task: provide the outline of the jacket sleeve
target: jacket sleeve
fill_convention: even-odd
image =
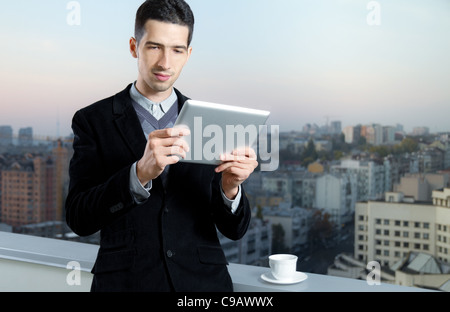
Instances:
[[[234,214],[225,203],[222,196],[222,192],[220,188],[220,180],[221,174],[213,181],[213,200],[215,203],[214,215],[215,223],[218,229],[223,235],[232,240],[239,240],[246,234],[251,218],[251,211],[249,203],[244,191],[243,185],[241,188],[241,198],[237,209]]]
[[[73,119],[72,127],[74,134],[74,140],[73,144],[74,152],[69,169],[70,182],[69,187],[69,191],[66,202],[66,221],[70,228],[77,234],[81,236],[86,236],[94,234],[102,228],[126,213],[136,205],[130,192],[129,183],[130,171],[132,164],[121,169],[112,175],[107,173],[98,150],[99,146],[97,140],[95,132],[84,117],[81,111],[76,113]]]

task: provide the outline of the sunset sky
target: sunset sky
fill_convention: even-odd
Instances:
[[[367,23],[369,0],[187,0],[194,12],[196,19],[192,56],[175,87],[193,99],[269,110],[273,113],[268,123],[280,125],[280,131],[299,130],[307,123],[323,125],[328,121],[341,120],[343,126],[361,124],[403,125],[408,132],[414,127],[429,127],[431,131],[450,131],[450,0],[379,0],[381,25],[371,26]],[[122,90],[137,77],[136,60],[129,55],[128,40],[133,35],[135,12],[143,0],[93,0],[76,1],[80,8],[80,25],[69,25],[67,18],[73,11],[66,6],[71,2],[64,0],[17,0],[1,2],[0,21],[1,102],[0,125],[11,125],[16,134],[21,127],[33,127],[35,135],[69,135],[72,115],[79,109]]]

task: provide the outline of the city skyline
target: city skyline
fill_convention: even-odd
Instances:
[[[329,121],[342,121],[342,127],[360,124],[402,125],[408,133],[415,127],[428,127],[432,133],[450,131],[446,116],[450,111],[450,91],[447,86],[450,79],[450,42],[448,38],[450,3],[443,0],[432,1],[404,0],[354,1],[350,0],[318,1],[216,1],[187,0],[196,17],[192,56],[175,87],[194,99],[264,109],[273,112],[268,124],[280,125],[280,131],[300,130],[307,123],[322,125]],[[71,119],[76,110],[116,93],[136,79],[136,62],[128,52],[128,40],[133,34],[135,12],[142,1],[82,1],[48,0],[41,2],[20,0],[4,4],[0,17],[2,48],[2,111],[0,125],[11,125],[16,134],[19,128],[32,127],[36,135],[69,136]],[[368,20],[375,12],[380,20],[372,26]],[[75,12],[79,20],[69,21]]]

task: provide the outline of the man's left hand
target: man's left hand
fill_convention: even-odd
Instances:
[[[227,198],[233,200],[237,195],[241,184],[248,179],[258,165],[256,153],[251,147],[245,147],[247,148],[236,149],[230,154],[221,155],[221,160],[223,163],[216,168],[216,173],[222,173],[222,189]]]

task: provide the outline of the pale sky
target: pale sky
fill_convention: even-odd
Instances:
[[[307,123],[325,124],[327,120],[341,120],[342,126],[375,123],[385,125],[402,124],[408,132],[414,127],[429,127],[431,131],[450,131],[450,0],[381,0],[374,2],[380,6],[380,25],[370,26],[367,21],[369,0],[188,0],[196,17],[192,56],[175,87],[193,99],[270,110],[272,115],[268,123],[279,125],[281,131],[299,130]],[[92,0],[76,1],[80,8],[80,25],[69,26],[66,18],[74,11],[66,8],[70,0],[16,0],[1,2],[0,20],[1,104],[0,125],[11,125],[16,134],[21,127],[33,127],[35,135],[69,135],[72,115],[79,109],[122,90],[137,77],[136,61],[129,55],[128,40],[133,35],[135,13],[142,0]]]

